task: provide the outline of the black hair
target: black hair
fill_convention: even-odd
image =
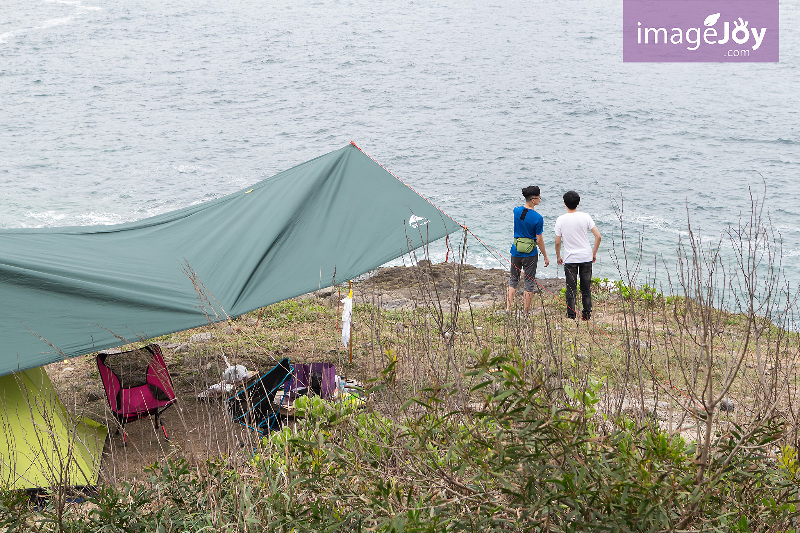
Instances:
[[[532,197],[540,196],[540,190],[538,186],[529,186],[522,189],[522,193],[527,202]]]
[[[570,190],[563,195],[563,199],[565,204],[568,209],[576,209],[580,202],[580,196],[577,192]]]

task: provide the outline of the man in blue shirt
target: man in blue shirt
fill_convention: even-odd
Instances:
[[[510,277],[508,282],[506,311],[510,311],[515,295],[515,290],[520,278],[520,274],[524,271],[525,278],[524,291],[524,312],[528,314],[535,285],[535,278],[538,260],[539,250],[543,254],[545,267],[549,266],[549,260],[546,252],[542,235],[543,229],[543,217],[534,211],[534,207],[541,202],[539,186],[529,186],[522,189],[522,193],[526,201],[525,206],[514,207],[514,241],[510,250],[511,258]]]

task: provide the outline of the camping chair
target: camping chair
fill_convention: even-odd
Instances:
[[[277,390],[283,387],[285,382],[290,378],[293,369],[289,358],[284,358],[271,370],[227,400],[228,409],[234,421],[257,432],[262,435],[281,428],[282,422],[279,415],[281,406],[274,406],[273,403]]]
[[[127,445],[126,423],[152,415],[155,431],[160,427],[166,440],[170,440],[159,415],[167,408],[177,401],[174,388],[158,345],[151,344],[140,349],[117,353],[98,353],[97,358],[97,365],[112,412],[119,423],[123,437],[123,444]]]

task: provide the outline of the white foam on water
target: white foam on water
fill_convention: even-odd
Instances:
[[[80,11],[99,11],[104,8],[97,6],[88,6],[84,4],[78,0],[44,0],[48,3],[54,3],[67,5],[75,7]]]
[[[26,218],[31,219],[31,221],[24,221],[18,226],[31,228],[48,227],[83,226],[112,225],[127,222],[127,218],[116,213],[98,212],[76,213],[65,213],[48,210],[47,211],[29,212],[25,214]]]
[[[0,34],[0,44],[4,43],[11,37],[21,32],[17,31],[10,31],[12,32],[7,32]]]
[[[49,19],[45,21],[41,24],[32,28],[33,30],[46,29],[59,26],[68,24],[75,20],[75,15],[70,15],[70,16],[58,18]]]
[[[25,214],[26,217],[39,222],[40,223],[28,227],[39,227],[56,226],[61,225],[67,218],[66,214],[53,211],[43,211],[39,212],[29,212]]]
[[[126,222],[126,219],[118,214],[114,213],[86,213],[75,216],[76,221],[74,225],[113,225]]]
[[[45,0],[45,4],[61,4],[74,7],[73,13],[67,16],[47,19],[40,23],[35,25],[14,30],[0,34],[0,44],[6,43],[12,38],[16,36],[69,24],[75,21],[82,12],[97,11],[102,10],[102,7],[94,6],[88,6],[77,0]]]
[[[203,173],[212,172],[216,170],[216,169],[209,167],[205,167],[197,165],[177,165],[172,167],[176,172],[181,173],[196,173],[198,172]]]

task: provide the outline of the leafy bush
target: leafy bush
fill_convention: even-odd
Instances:
[[[243,467],[226,457],[193,466],[182,458],[151,466],[149,482],[102,487],[82,513],[76,505],[58,523],[49,509],[33,514],[25,499],[7,492],[0,501],[0,524],[9,531],[198,531],[243,532],[268,530],[301,532],[322,531],[645,531],[690,530],[719,531],[788,530],[799,516],[795,506],[799,491],[797,450],[784,446],[777,461],[768,460],[772,447],[785,430],[780,420],[772,419],[747,432],[737,426],[716,438],[709,464],[701,468],[694,444],[662,432],[654,425],[639,426],[628,418],[609,420],[594,414],[603,380],[590,380],[586,386],[572,379],[562,387],[551,383],[536,365],[513,354],[492,356],[487,351],[474,355],[477,364],[460,379],[473,385],[465,391],[454,383],[425,390],[404,405],[408,416],[403,424],[369,409],[307,400],[305,419],[266,438]],[[470,409],[444,409],[466,391],[472,401]]]

